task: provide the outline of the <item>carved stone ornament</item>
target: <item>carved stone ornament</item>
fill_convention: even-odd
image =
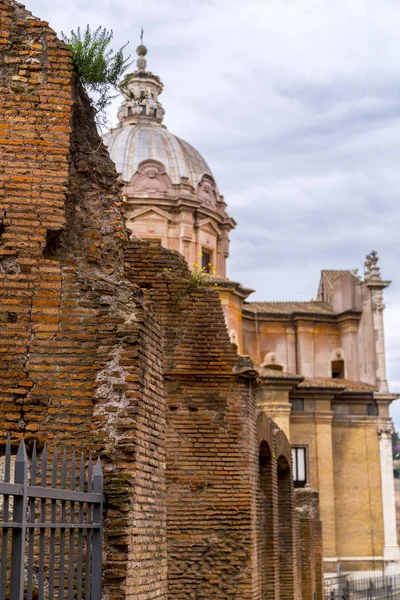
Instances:
[[[372,270],[372,268],[376,267],[377,264],[379,259],[377,252],[378,251],[373,250],[370,254],[367,255],[365,262],[365,266],[368,272]]]
[[[377,431],[379,439],[386,438],[391,438],[392,435],[394,430],[393,429],[391,425],[386,425],[388,426],[384,426],[377,429]]]
[[[217,202],[217,196],[215,184],[212,178],[208,175],[204,175],[199,183],[197,187],[196,194],[197,199],[203,204],[210,206],[215,206]]]
[[[131,181],[131,185],[134,191],[139,192],[144,192],[161,193],[167,191],[171,184],[170,180],[162,163],[154,160],[147,160],[140,163],[137,171]]]
[[[376,302],[372,304],[372,307],[374,311],[381,312],[384,310],[385,306],[385,304],[383,302],[379,303],[380,302]]]

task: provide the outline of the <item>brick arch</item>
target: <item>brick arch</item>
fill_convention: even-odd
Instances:
[[[294,512],[294,494],[291,463],[291,449],[287,438],[281,430],[274,431],[275,452],[277,463],[279,532],[279,586],[281,591],[280,600],[292,600],[295,594],[295,572],[294,537],[295,533]]]
[[[257,419],[257,437],[258,447],[264,440],[268,444],[272,453],[274,450],[274,437],[273,433],[274,429],[274,425],[271,419],[266,416],[265,412],[259,412]]]
[[[290,444],[286,436],[283,431],[279,429],[275,429],[273,434],[274,436],[274,440],[275,452],[278,462],[280,458],[285,458],[290,469],[291,469],[291,449]]]
[[[257,526],[258,548],[258,574],[261,596],[261,600],[274,600],[277,596],[277,587],[279,584],[278,575],[276,571],[277,560],[276,533],[276,502],[276,462],[273,456],[273,452],[272,448],[264,438],[259,445],[259,475],[257,495]]]
[[[258,576],[260,588],[260,600],[276,600],[279,596],[279,574],[278,569],[279,559],[278,536],[277,475],[277,466],[274,447],[274,422],[263,412],[259,412],[257,419],[257,444],[259,460],[257,495],[257,526],[258,548]]]

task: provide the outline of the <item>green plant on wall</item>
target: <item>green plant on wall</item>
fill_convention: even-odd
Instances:
[[[99,27],[93,32],[88,24],[84,32],[79,28],[75,31],[71,31],[69,37],[62,32],[62,38],[72,52],[73,62],[79,78],[79,82],[88,94],[97,113],[97,122],[99,126],[105,125],[107,121],[106,110],[116,96],[121,92],[131,100],[138,101],[130,91],[121,88],[119,84],[122,77],[131,64],[130,55],[124,57],[124,51],[127,45],[122,46],[116,53],[110,46],[113,38],[113,30],[109,31],[103,27]]]

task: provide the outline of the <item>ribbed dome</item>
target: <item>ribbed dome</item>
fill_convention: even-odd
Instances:
[[[109,153],[124,181],[129,182],[137,170],[139,165],[142,161],[150,159],[160,161],[164,166],[173,184],[179,184],[183,176],[195,187],[203,174],[212,175],[211,170],[201,155],[189,144],[171,133],[157,122],[149,122],[129,125],[115,129],[104,136],[104,142],[108,147]]]

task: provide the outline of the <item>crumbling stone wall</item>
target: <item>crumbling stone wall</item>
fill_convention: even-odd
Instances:
[[[115,169],[97,133],[92,108],[78,84],[69,52],[49,27],[12,0],[0,0],[0,302],[0,397],[1,441],[10,430],[13,440],[30,434],[52,446],[61,442],[69,448],[88,448],[102,457],[106,476],[104,598],[166,598],[165,489],[165,401],[162,377],[162,332],[137,287],[124,278],[123,250],[127,237],[120,209],[121,199]]]

